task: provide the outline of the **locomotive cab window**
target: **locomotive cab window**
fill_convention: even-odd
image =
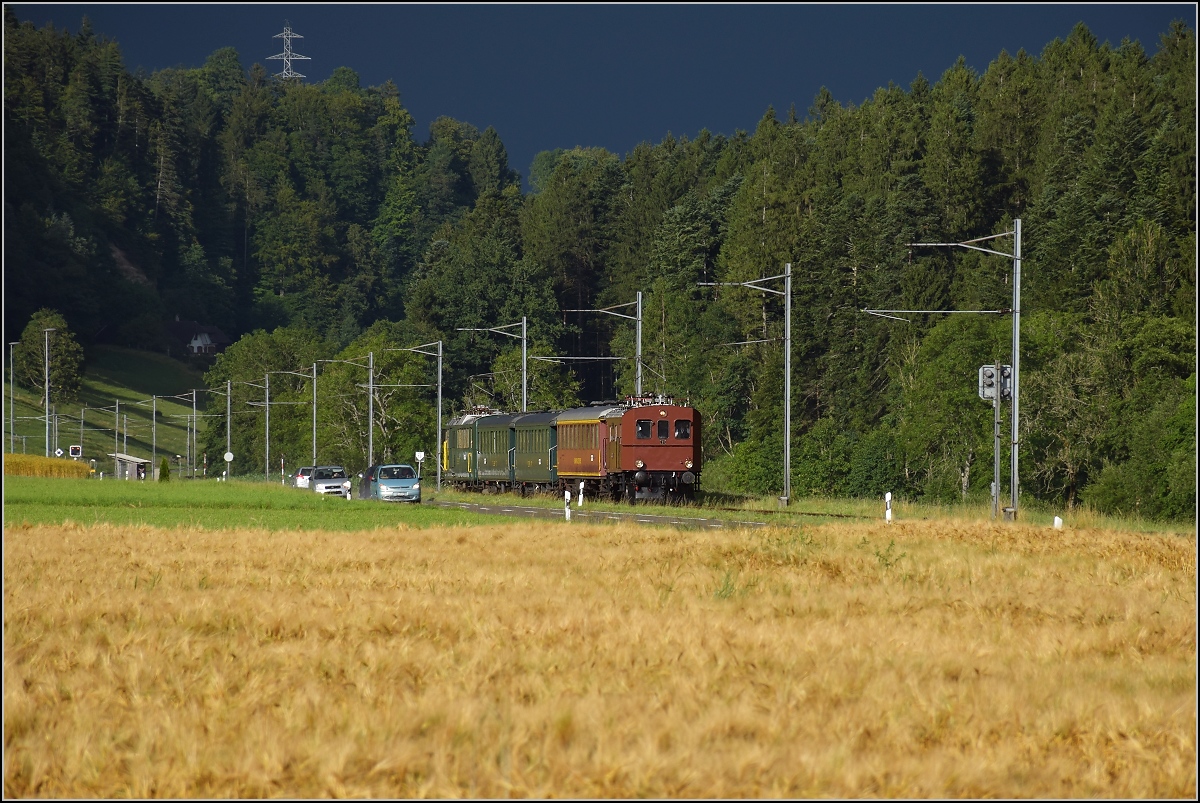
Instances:
[[[690,439],[691,420],[675,420],[675,428],[674,437],[677,439]]]
[[[670,428],[668,420],[662,419],[657,422],[657,437],[660,439],[665,439],[669,437]]]
[[[636,435],[637,439],[650,439],[652,436],[652,422],[646,419],[636,421]]]

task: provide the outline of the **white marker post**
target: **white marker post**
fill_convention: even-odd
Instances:
[[[1053,522],[1053,528],[1056,530],[1063,530],[1063,521],[1061,517],[1055,516]]]
[[[892,508],[891,504],[892,500],[892,493],[888,491],[885,495],[885,520],[889,525],[892,521]]]
[[[564,491],[565,509],[565,521],[570,521],[571,517],[571,511],[570,507],[571,497],[571,492],[568,490]]]
[[[582,508],[584,499],[584,488],[585,484],[584,481],[580,481],[579,486],[579,491],[577,505],[578,508]]]

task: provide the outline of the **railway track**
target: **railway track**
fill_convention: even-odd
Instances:
[[[663,526],[692,527],[699,529],[728,528],[758,528],[772,526],[766,522],[707,516],[683,515],[687,508],[676,508],[679,512],[659,514],[642,511],[603,511],[572,507],[570,519],[597,522],[614,521]],[[433,502],[429,504],[450,509],[461,509],[483,514],[504,515],[555,520],[564,520],[564,512],[562,508],[530,507],[500,503]],[[865,519],[870,518],[848,514],[816,513],[789,511],[752,511],[753,515],[785,513],[811,517]],[[707,509],[748,515],[751,511],[727,508]]]
[[[619,512],[579,509],[572,507],[571,520],[580,520],[598,523],[612,521],[664,526],[691,527],[699,529],[722,528],[757,528],[770,526],[764,522],[672,515],[663,515],[638,512]],[[432,504],[445,508],[455,508],[485,514],[515,516],[553,520],[564,520],[564,510],[555,508],[527,507],[503,504],[488,504],[453,502],[433,502]]]
[[[825,518],[838,518],[867,520],[878,517],[873,517],[850,514],[843,514],[820,512],[810,512],[790,510],[766,510],[746,511],[741,509],[731,508],[707,508],[711,510],[728,511],[743,513],[753,513],[753,515],[766,515],[771,516],[781,514],[796,516],[803,516]]]

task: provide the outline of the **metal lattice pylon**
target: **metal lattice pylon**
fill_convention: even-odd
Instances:
[[[268,60],[284,60],[284,70],[275,76],[283,79],[304,78],[305,76],[292,70],[291,60],[310,60],[309,57],[293,53],[291,49],[291,38],[304,38],[292,31],[289,23],[285,19],[285,27],[283,33],[276,35],[272,38],[283,38],[285,43],[283,53],[268,57]]]

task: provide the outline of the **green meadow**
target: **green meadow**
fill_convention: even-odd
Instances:
[[[433,505],[431,501],[476,503],[494,508],[509,506],[562,508],[562,501],[547,494],[522,498],[514,494],[490,495],[433,490],[433,477],[429,476],[425,504],[415,505],[321,496],[288,486],[251,480],[173,480],[165,482],[6,476],[4,490],[4,528],[29,524],[106,524],[210,529],[257,528],[272,530],[310,530],[351,531],[398,527],[422,528],[493,524],[525,517],[498,516]],[[801,499],[783,512],[765,500],[744,501],[740,504],[672,506],[642,503],[632,510],[649,514],[761,521],[779,526],[798,527],[840,522],[882,521],[882,513],[864,501]],[[1087,528],[1191,535],[1184,526],[1098,516],[1081,509],[1064,517],[1067,529]],[[894,508],[896,521],[989,520],[987,506],[935,507],[899,502]],[[1049,529],[1053,514],[1045,510],[1026,509],[1022,522]],[[585,510],[631,511],[629,506],[586,500]]]
[[[398,527],[425,528],[507,522],[509,517],[497,517],[428,505],[405,505],[335,497],[323,497],[307,491],[260,482],[242,481],[193,481],[147,482],[87,479],[50,479],[12,476],[4,479],[4,527],[71,522],[82,525],[99,523],[170,528],[185,527],[208,529],[256,528],[270,530],[356,531]]]

